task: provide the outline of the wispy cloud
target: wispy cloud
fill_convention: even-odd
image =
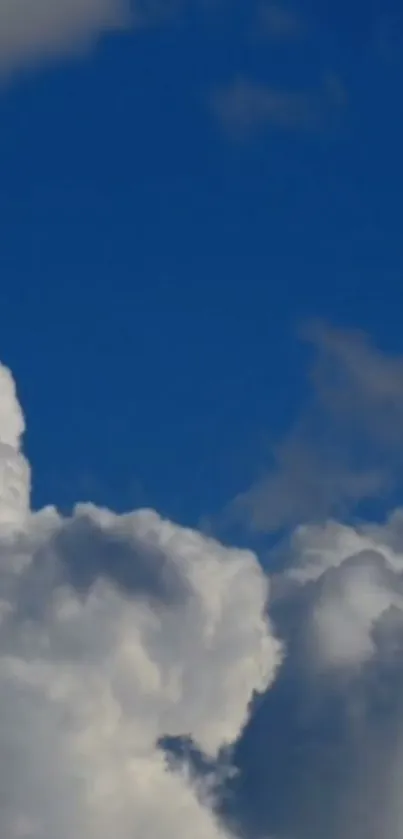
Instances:
[[[296,12],[279,3],[273,2],[263,2],[258,6],[255,25],[255,30],[261,37],[270,39],[287,40],[298,38],[304,34],[305,27]]]
[[[181,0],[33,0],[27,3],[23,0],[0,0],[0,75],[7,76],[19,69],[69,54],[81,53],[91,47],[104,33],[155,24],[170,18],[181,8]]]
[[[3,74],[12,72],[21,67],[59,55],[82,50],[90,45],[105,31],[125,28],[131,24],[131,12],[128,0],[52,0],[32,0],[28,3],[17,0],[0,0],[0,70]]]
[[[283,90],[240,77],[230,84],[215,91],[211,99],[211,106],[214,113],[227,131],[235,137],[245,138],[265,128],[270,127],[289,131],[298,129],[307,131],[318,130],[328,123],[330,117],[345,103],[345,93],[341,82],[335,75],[326,78],[321,88],[317,90]]]
[[[359,332],[340,331],[317,322],[304,330],[303,335],[313,346],[316,356],[311,374],[312,392],[309,405],[287,434],[273,449],[266,475],[238,497],[231,508],[231,513],[240,517],[255,529],[269,532],[304,521],[321,520],[331,513],[342,513],[354,507],[362,500],[373,498],[392,489],[400,481],[403,464],[403,359],[390,357],[373,347],[365,335]]]

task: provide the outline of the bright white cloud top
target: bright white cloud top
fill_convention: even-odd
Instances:
[[[0,836],[40,839],[158,839],[220,839],[227,835],[214,816],[207,786],[203,789],[186,774],[169,770],[157,740],[165,735],[188,735],[211,758],[238,737],[247,718],[248,704],[254,691],[264,690],[273,678],[282,652],[265,616],[268,583],[253,553],[223,547],[217,542],[161,519],[154,511],[144,510],[121,516],[90,505],[79,505],[70,519],[63,519],[53,507],[33,514],[29,509],[29,469],[19,445],[24,423],[10,372],[0,367],[0,751],[1,755]]]
[[[308,526],[297,529],[293,538],[294,563],[285,577],[302,587],[309,587],[310,593],[304,623],[307,665],[317,672],[330,674],[333,670],[341,674],[351,671],[359,678],[367,665],[379,664],[386,653],[392,652],[400,660],[400,642],[394,651],[385,649],[385,631],[391,643],[397,639],[403,629],[403,511],[396,511],[385,525],[363,524],[356,528],[330,521],[321,526]]]

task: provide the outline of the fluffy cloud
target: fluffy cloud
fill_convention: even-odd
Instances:
[[[296,560],[283,577],[297,584],[293,597],[300,596],[299,586],[306,586],[309,593],[304,608],[304,647],[307,666],[317,672],[350,671],[357,673],[378,657],[378,632],[391,614],[401,617],[403,629],[403,543],[396,551],[391,546],[394,531],[401,529],[402,515],[398,511],[384,527],[363,526],[358,530],[330,521],[322,526],[308,526],[297,529],[293,537],[291,554]]]
[[[283,548],[284,568],[272,582],[273,594],[270,610],[273,622],[287,646],[287,654],[275,684],[259,702],[238,745],[236,759],[242,773],[234,781],[234,802],[246,836],[303,839],[345,839],[353,836],[357,839],[401,839],[403,832],[403,811],[400,786],[403,780],[403,511],[396,511],[383,525],[346,526],[334,521],[300,527]]]
[[[228,839],[233,833],[246,839],[347,839],[402,839],[403,713],[403,510],[397,510],[382,523],[345,524],[332,519],[297,526],[278,547],[270,587],[253,553],[234,549],[162,519],[151,509],[120,515],[88,504],[79,506],[65,519],[53,508],[31,512],[29,500],[29,467],[19,446],[25,425],[10,372],[0,366],[0,823],[0,836],[37,839],[155,839]],[[402,368],[399,359],[388,358],[373,349],[363,335],[326,330],[313,333],[320,350],[313,372],[316,400],[343,427],[367,439],[367,451],[387,451],[399,464]],[[318,456],[316,476],[327,477]],[[173,741],[177,760],[166,754]],[[190,741],[196,753],[181,747]]]
[[[172,839],[224,839],[228,834],[214,813],[214,778],[198,782],[186,766],[173,772],[159,744],[162,738],[186,736],[212,761],[238,737],[246,721],[252,693],[265,689],[273,679],[282,653],[266,618],[267,582],[253,553],[229,548],[165,520],[149,509],[121,515],[89,505],[78,506],[71,517],[64,520],[53,507],[34,513],[29,510],[29,469],[20,448],[23,419],[10,373],[0,366],[0,754],[0,834],[9,838],[57,839]]]
[[[403,809],[401,795],[403,772],[403,510],[398,509],[381,522],[351,524],[351,506],[374,496],[384,503],[390,489],[400,487],[403,462],[403,361],[376,349],[362,332],[338,330],[316,323],[304,333],[314,347],[311,402],[276,451],[276,467],[238,503],[252,516],[252,523],[264,530],[284,528],[287,534],[269,557],[278,570],[271,579],[270,617],[288,652],[273,685],[256,705],[234,755],[240,771],[223,806],[240,820],[245,836],[255,839],[268,835],[277,839],[380,839],[403,839]],[[328,516],[333,510],[341,510],[341,522]]]

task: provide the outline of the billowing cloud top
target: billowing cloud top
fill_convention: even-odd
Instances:
[[[288,650],[276,679],[249,722],[236,751],[235,762],[243,770],[235,780],[236,812],[248,839],[270,836],[276,839],[381,839],[401,839],[403,832],[403,811],[401,789],[403,774],[403,511],[397,510],[382,524],[363,523],[352,526],[330,520],[321,525],[305,525],[296,529],[285,546],[282,571],[272,580],[271,617]]]
[[[212,760],[241,734],[253,692],[264,690],[273,679],[282,651],[265,617],[267,581],[252,553],[229,548],[165,520],[149,509],[120,516],[90,505],[78,506],[71,517],[64,520],[53,507],[32,514],[29,510],[29,469],[18,447],[24,424],[10,373],[3,366],[0,371],[0,751],[2,758],[0,785],[0,836],[41,839],[181,839],[222,839],[227,833],[214,814],[211,783],[197,784],[187,770],[173,771],[158,744],[163,736],[188,736]]]
[[[0,524],[10,522],[18,522],[25,518],[29,504],[30,476],[28,464],[19,449],[21,436],[24,430],[24,418],[16,396],[14,381],[8,369],[0,364]]]

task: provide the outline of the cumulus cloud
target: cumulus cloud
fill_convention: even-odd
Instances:
[[[0,835],[13,839],[28,837],[35,839],[172,839],[224,839],[229,833],[215,813],[214,777],[202,783],[185,764],[174,771],[159,744],[165,737],[188,737],[212,764],[239,736],[248,716],[248,705],[255,692],[264,690],[274,678],[282,653],[265,613],[268,594],[267,581],[253,553],[226,547],[197,533],[174,525],[149,509],[121,515],[90,505],[78,505],[70,518],[63,518],[53,507],[32,513],[29,503],[29,468],[19,446],[24,424],[10,372],[0,367]]]
[[[393,530],[401,530],[402,514],[397,512],[385,527],[371,527],[367,525],[354,529],[331,521],[321,526],[307,526],[296,529],[291,541],[291,556],[294,561],[283,577],[297,584],[292,596],[300,596],[300,586],[307,586],[309,591],[304,622],[307,631],[304,647],[308,651],[307,664],[316,671],[349,670],[358,671],[377,657],[377,633],[386,615],[399,614],[403,620],[403,557],[400,546],[397,551],[391,548]]]
[[[381,523],[345,523],[316,512],[320,491],[303,507],[305,522],[293,527],[276,548],[276,570],[268,581],[253,552],[232,548],[161,518],[154,510],[140,510],[122,515],[89,504],[78,505],[68,518],[51,507],[35,512],[29,508],[30,471],[20,447],[25,424],[10,372],[0,366],[0,835],[12,839],[111,839],[231,839],[324,839],[402,839],[403,717],[403,509],[398,509]],[[316,353],[313,369],[314,405],[298,428],[315,436],[328,457],[333,436],[318,434],[318,416],[330,416],[343,442],[362,444],[359,461],[351,463],[351,474],[359,473],[374,455],[380,477],[376,492],[385,487],[383,467],[400,463],[403,363],[376,350],[362,333],[342,333],[319,324],[307,331]],[[320,452],[311,471],[327,486],[326,461]],[[281,523],[296,522],[297,491]],[[302,477],[298,494],[308,495]]]
[[[312,373],[313,393],[310,405],[282,443],[283,458],[248,499],[249,513],[260,516],[256,524],[264,529],[286,528],[287,532],[267,558],[277,570],[271,577],[270,618],[287,651],[275,681],[263,698],[258,699],[236,748],[234,760],[240,771],[229,785],[222,807],[229,819],[236,819],[247,839],[269,836],[278,839],[380,839],[403,839],[403,810],[401,799],[403,771],[403,510],[398,508],[381,522],[360,521],[352,525],[327,515],[332,508],[347,509],[364,498],[382,495],[383,502],[390,487],[399,486],[402,464],[403,360],[379,351],[362,332],[337,330],[323,324],[314,324],[304,331],[314,350]]]
[[[274,581],[270,613],[277,631],[286,644],[287,654],[275,684],[258,704],[238,745],[235,757],[241,771],[233,786],[233,796],[226,808],[241,821],[244,834],[251,837],[271,836],[298,839],[345,839],[353,836],[357,839],[401,839],[403,832],[403,811],[400,788],[403,778],[403,510],[398,510],[382,525],[363,524],[354,528],[331,520],[322,525],[306,525],[298,528],[284,547],[284,567]]]
[[[30,471],[26,461],[19,450],[20,439],[25,427],[23,415],[17,399],[13,378],[7,368],[0,364],[0,505],[0,523],[18,522],[22,511],[27,511],[29,503],[30,481]]]
[[[366,335],[358,331],[338,330],[322,323],[314,323],[304,328],[302,336],[312,347],[315,354],[310,377],[312,388],[308,405],[283,439],[274,446],[266,475],[235,500],[231,513],[249,522],[254,529],[270,532],[306,521],[325,519],[330,514],[343,515],[364,500],[385,495],[400,484],[403,461],[403,360],[386,354],[374,347]]]

